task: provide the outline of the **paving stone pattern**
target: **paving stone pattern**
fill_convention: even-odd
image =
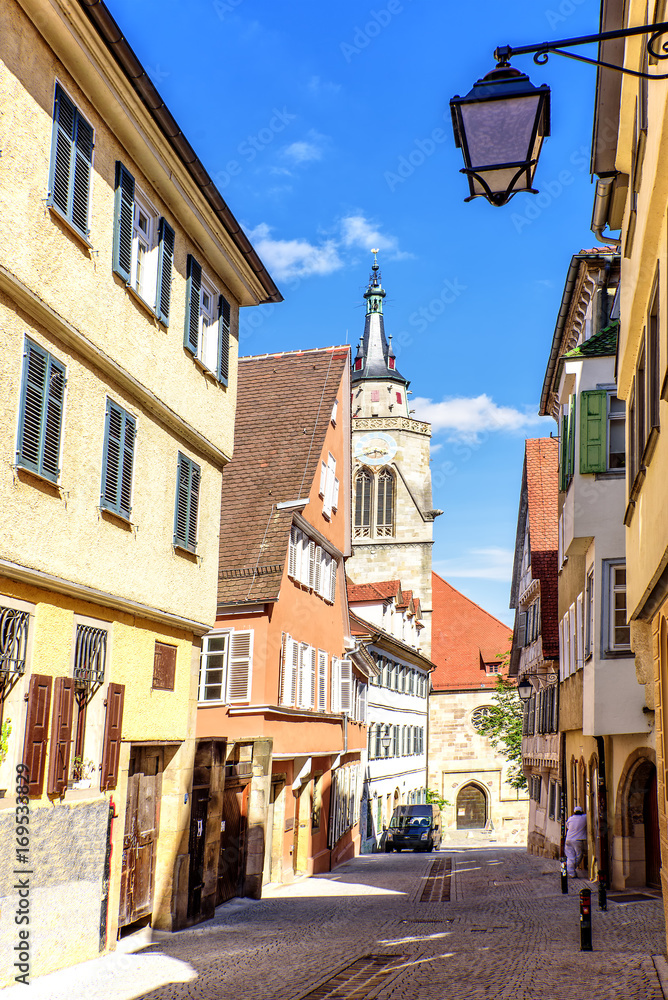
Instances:
[[[587,883],[572,880],[569,895],[561,895],[558,862],[527,855],[524,851],[500,847],[442,852],[426,856],[410,853],[363,856],[326,875],[270,890],[262,901],[234,901],[219,908],[213,921],[173,936],[162,938],[144,954],[162,954],[189,964],[198,973],[194,981],[171,984],[144,995],[144,1000],[184,1000],[188,998],[287,1000],[347,1000],[368,998],[404,1000],[475,1000],[636,1000],[665,1000],[651,957],[665,951],[662,904],[659,898],[621,904],[610,902],[608,912],[598,911],[596,893],[592,891],[593,953],[580,953],[578,890]],[[430,891],[422,902],[425,884],[451,877],[451,893]],[[452,873],[433,862],[452,858]]]

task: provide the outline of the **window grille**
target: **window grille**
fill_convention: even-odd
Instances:
[[[25,672],[29,614],[28,612],[2,607],[0,611],[0,678],[4,678],[21,676]]]
[[[77,686],[82,688],[102,685],[104,680],[107,646],[107,631],[89,626],[77,626],[74,668],[74,678]]]

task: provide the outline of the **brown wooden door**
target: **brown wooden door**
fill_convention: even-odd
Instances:
[[[652,887],[661,888],[660,869],[661,868],[657,788],[657,771],[653,768],[646,787],[643,804],[644,837],[645,843],[646,884]]]
[[[223,812],[216,900],[216,905],[241,894],[245,869],[246,825],[248,791],[250,786],[246,784],[240,785],[225,786],[223,798]]]
[[[131,753],[129,769],[123,846],[119,927],[126,926],[151,915],[153,904],[155,862],[157,844],[163,760],[162,751],[160,747],[134,748]]]
[[[209,787],[193,788],[191,814],[189,845],[190,865],[188,899],[188,917],[200,916],[202,891],[204,885],[204,863],[209,792]]]

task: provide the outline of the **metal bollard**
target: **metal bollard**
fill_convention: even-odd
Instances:
[[[562,894],[568,894],[568,884],[567,863],[566,858],[562,856],[561,861],[561,890]]]
[[[591,892],[588,888],[584,888],[579,892],[580,908],[580,919],[581,951],[592,951],[592,930],[591,907]]]
[[[599,909],[603,911],[607,911],[607,899],[606,882],[603,873],[599,872],[598,879],[598,901]]]

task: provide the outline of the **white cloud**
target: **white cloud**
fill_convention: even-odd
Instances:
[[[305,139],[299,140],[292,143],[283,149],[282,154],[285,158],[297,165],[301,165],[313,162],[322,159],[328,138],[314,130],[310,130]]]
[[[324,94],[337,94],[341,89],[341,85],[330,81],[324,81],[318,76],[312,76],[307,85],[308,90],[313,94],[318,97]]]
[[[467,578],[484,579],[509,583],[511,579],[514,554],[511,550],[498,547],[468,549],[463,555],[450,559],[434,561],[433,570],[445,579]]]
[[[519,410],[508,406],[498,406],[486,393],[475,397],[457,397],[435,402],[429,398],[416,397],[413,402],[417,418],[431,423],[433,432],[446,431],[449,440],[463,441],[470,444],[480,444],[481,435],[493,432],[516,433],[525,432],[549,419],[538,416],[532,409]]]
[[[313,275],[326,275],[341,268],[344,264],[339,255],[336,242],[332,240],[328,240],[317,246],[303,239],[279,240],[271,238],[271,229],[267,224],[261,223],[247,233],[268,270],[278,280],[286,280],[297,277],[305,277]]]
[[[412,254],[399,250],[397,237],[382,234],[378,226],[369,220],[361,213],[344,217],[341,221],[341,228],[343,243],[345,247],[356,247],[368,251],[374,248],[387,252],[391,258],[396,260],[411,258]]]

